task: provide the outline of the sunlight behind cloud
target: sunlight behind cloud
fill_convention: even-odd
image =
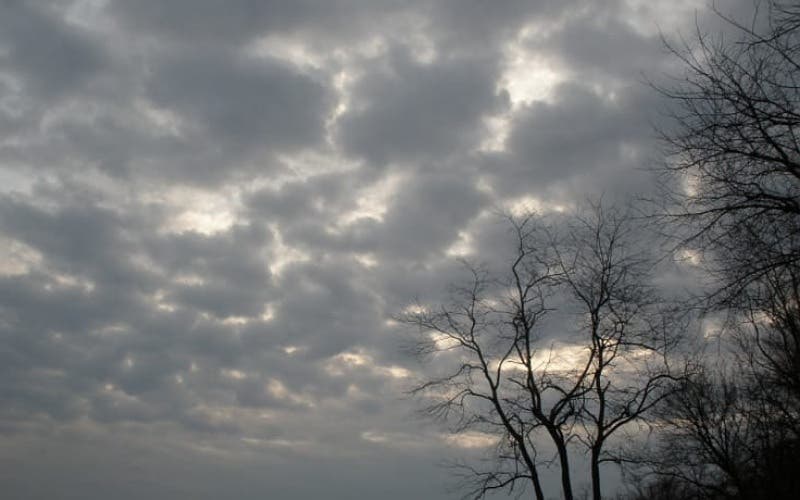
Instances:
[[[177,305],[166,300],[166,292],[162,289],[158,289],[150,298],[151,302],[156,306],[157,310],[167,313],[174,313],[177,309]]]
[[[458,238],[444,253],[449,257],[465,258],[472,254],[474,250],[473,245],[473,238],[467,231],[459,231]]]
[[[486,128],[486,134],[478,148],[478,151],[485,152],[502,152],[505,148],[505,144],[512,127],[512,117],[507,113],[499,115],[486,117],[484,121]]]
[[[183,119],[178,114],[167,109],[157,107],[147,100],[141,99],[136,103],[136,108],[152,128],[148,130],[160,132],[160,135],[167,136],[180,137],[187,126]]]
[[[82,290],[85,293],[91,293],[95,288],[96,284],[91,280],[78,276],[61,273],[52,273],[51,276],[54,280],[57,287],[77,288]],[[44,289],[52,289],[51,285],[47,284]]]
[[[574,345],[559,343],[551,343],[549,346],[543,345],[535,350],[531,359],[532,368],[535,373],[554,373],[571,371],[585,363],[587,359],[587,350],[585,346],[581,345]],[[502,368],[503,372],[511,375],[515,372],[524,372],[528,369],[517,358],[511,357],[504,362]],[[499,358],[490,362],[490,366],[492,370],[496,370],[499,363]]]
[[[240,204],[238,191],[221,189],[213,192],[203,189],[180,186],[161,191],[153,191],[145,194],[143,201],[162,203],[171,209],[172,215],[161,229],[169,233],[195,232],[206,235],[210,235],[224,231],[230,228],[236,221],[236,210]]]
[[[310,408],[316,406],[314,401],[309,397],[289,390],[283,382],[276,378],[272,378],[265,384],[266,391],[275,398],[280,400],[284,400],[293,404]]]
[[[678,31],[692,13],[702,11],[709,3],[704,0],[674,0],[667,3],[655,2],[648,0],[626,0],[629,15],[625,19],[628,25],[635,29],[638,33],[644,36],[658,36],[662,33],[670,33]]]
[[[287,62],[299,68],[314,70],[318,70],[323,66],[324,62],[323,58],[318,54],[314,53],[302,40],[292,37],[272,34],[257,39],[249,44],[243,49],[243,53],[249,57],[262,58],[272,58]]]
[[[408,369],[394,365],[385,366],[377,364],[374,358],[362,350],[357,350],[338,354],[330,358],[325,367],[326,372],[333,376],[345,376],[350,371],[356,369],[366,369],[376,375],[393,379],[403,379],[408,377],[412,374]]]
[[[41,253],[21,242],[0,236],[0,276],[13,276],[26,274],[41,265],[43,259]]]
[[[378,259],[373,254],[369,253],[362,254],[358,254],[354,255],[354,259],[360,264],[366,268],[369,269],[377,267],[379,263]]]
[[[383,431],[375,429],[370,429],[361,433],[359,437],[363,440],[373,444],[402,449],[412,449],[426,446],[432,444],[419,435],[409,433],[393,431]]]
[[[337,217],[336,226],[347,226],[360,219],[369,218],[381,221],[386,213],[390,202],[392,198],[398,191],[406,176],[397,172],[386,176],[377,182],[361,189],[356,195],[356,208],[342,213]]]
[[[223,377],[235,380],[242,380],[247,378],[249,376],[244,372],[239,370],[233,369],[224,369],[220,371]]]
[[[500,87],[508,91],[512,104],[514,108],[537,101],[546,101],[551,98],[553,89],[560,83],[566,80],[567,76],[555,61],[531,50],[531,38],[537,35],[538,27],[530,26],[520,31],[516,39],[507,45],[504,52],[505,62],[505,69],[500,77]]]
[[[474,449],[487,448],[495,445],[499,442],[499,438],[497,436],[485,433],[471,431],[454,434],[444,435],[442,438],[448,445],[460,448],[469,449]]]
[[[550,212],[555,212],[562,213],[569,209],[568,205],[561,203],[550,203],[542,201],[541,199],[530,195],[523,195],[523,196],[505,200],[502,207],[509,212],[512,216],[518,217],[536,213],[542,214]]]
[[[274,242],[272,249],[273,257],[269,264],[269,270],[274,275],[280,278],[283,269],[292,264],[306,262],[311,258],[309,254],[299,249],[286,245],[283,240],[281,233],[278,228],[278,226],[274,224],[270,226],[273,234]],[[269,310],[265,314],[273,314]]]
[[[683,264],[689,267],[696,267],[700,265],[703,260],[702,255],[699,251],[692,249],[686,248],[681,250],[677,253],[676,258],[678,262]]]

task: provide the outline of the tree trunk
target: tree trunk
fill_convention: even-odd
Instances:
[[[540,479],[539,479],[537,470],[534,467],[531,471],[531,479],[533,484],[536,497],[537,500],[545,500],[545,498],[541,485]]]
[[[570,471],[568,457],[568,452],[563,437],[558,433],[557,429],[547,429],[556,445],[560,462],[562,489],[564,500],[573,500],[573,494],[571,484]]]
[[[600,452],[600,448],[594,445],[591,450],[591,474],[592,486],[593,500],[601,500],[601,486],[599,464]]]

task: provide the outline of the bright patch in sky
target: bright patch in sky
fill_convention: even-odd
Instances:
[[[0,276],[4,275],[8,276],[23,275],[31,271],[40,265],[42,261],[42,255],[34,249],[16,240],[0,237]]]
[[[548,56],[537,52],[531,47],[536,45],[530,40],[535,34],[536,29],[532,27],[521,30],[516,40],[508,45],[505,50],[505,69],[500,78],[500,87],[508,91],[512,104],[517,107],[537,101],[546,101],[551,98],[553,89],[560,83],[567,80],[567,76],[555,60]]]
[[[449,445],[461,448],[472,449],[489,448],[487,447],[495,446],[499,441],[499,437],[489,434],[476,432],[472,431],[473,432],[465,432],[457,434],[453,434],[444,436],[444,439]]]

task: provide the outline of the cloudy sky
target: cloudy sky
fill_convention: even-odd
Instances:
[[[643,80],[659,81],[680,68],[664,49],[659,35],[691,34],[695,24],[714,27],[702,1],[588,0],[317,0],[75,0],[34,1],[0,0],[0,486],[8,498],[155,499],[457,498],[441,461],[480,453],[487,442],[479,436],[451,436],[413,414],[416,404],[403,393],[426,370],[404,349],[412,333],[389,319],[416,299],[437,301],[462,271],[456,259],[502,260],[507,233],[495,214],[525,206],[545,211],[566,209],[588,196],[645,193],[654,182],[643,169],[659,160],[653,130],[665,105]],[[723,11],[748,10],[749,1],[719,3]]]

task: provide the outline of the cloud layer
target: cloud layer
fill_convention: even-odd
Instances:
[[[403,392],[424,369],[405,350],[410,336],[390,318],[415,300],[438,300],[461,275],[457,257],[502,262],[505,230],[494,213],[526,203],[547,211],[605,192],[613,196],[648,190],[652,182],[643,170],[657,155],[651,127],[663,103],[641,82],[675,70],[658,34],[692,30],[696,2],[661,7],[649,2],[305,1],[109,1],[3,2],[0,6],[0,464],[0,483],[11,498],[52,498],[57,490],[82,498],[256,498],[453,498],[437,461],[481,452],[482,440],[445,438],[438,427],[417,420]]]

